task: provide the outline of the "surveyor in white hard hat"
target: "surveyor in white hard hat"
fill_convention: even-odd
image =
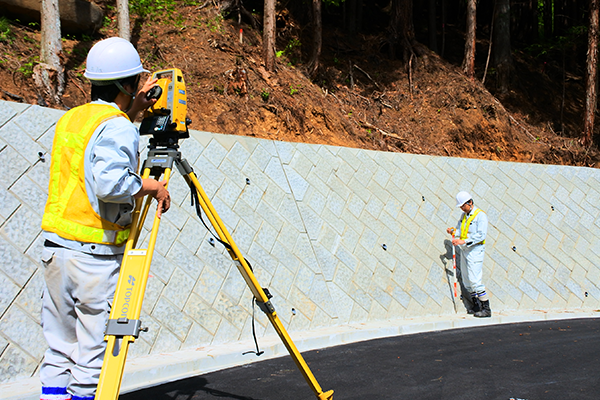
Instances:
[[[489,297],[483,283],[483,263],[488,224],[488,219],[485,213],[478,208],[474,206],[473,198],[468,192],[462,191],[456,195],[456,206],[460,208],[463,212],[455,228],[448,228],[447,233],[456,235],[451,243],[461,250],[461,254],[460,271],[463,278],[463,283],[471,295],[472,308],[467,311],[476,317],[491,317],[491,310],[489,302]]]
[[[91,82],[91,102],[71,109],[56,124],[51,159],[48,197],[42,221],[44,244],[42,256],[46,286],[43,293],[42,326],[48,345],[40,371],[42,387],[41,400],[93,400],[101,371],[105,347],[103,336],[118,278],[119,270],[129,229],[135,198],[150,195],[158,201],[157,215],[166,212],[170,206],[170,196],[163,182],[152,179],[143,179],[137,174],[139,143],[139,131],[133,123],[139,112],[152,105],[156,100],[147,100],[144,95],[156,83],[149,78],[138,92],[140,74],[144,72],[139,55],[131,43],[121,38],[109,38],[94,45],[88,54],[85,75]]]

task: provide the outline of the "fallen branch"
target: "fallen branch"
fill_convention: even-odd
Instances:
[[[377,92],[373,92],[373,99],[380,102],[382,105],[388,108],[393,109],[393,106],[389,104],[384,102],[382,98],[385,96],[385,92],[380,94],[375,95],[376,93]]]
[[[166,34],[178,34],[182,33],[186,28],[187,30],[187,26],[182,26],[184,27],[172,29],[166,32]]]
[[[68,77],[70,78],[72,83],[81,91],[83,95],[87,98],[87,94],[85,90],[77,83],[76,78],[73,77],[73,75],[72,71],[69,70],[67,73]]]
[[[332,92],[329,92],[329,94],[335,98],[340,104],[342,107],[342,111],[343,109],[344,103],[343,105],[342,101]],[[345,111],[344,112],[345,114]]]
[[[512,121],[524,131],[532,140],[534,142],[545,144],[537,139],[510,114],[502,104],[496,97],[492,96],[492,98],[494,101],[506,115],[508,115],[509,119]]]
[[[364,128],[369,129],[375,130],[379,132],[383,135],[387,137],[391,137],[402,141],[408,141],[407,139],[403,138],[398,135],[384,131],[383,130],[368,123],[364,122],[360,122],[360,126]]]
[[[22,65],[18,62],[17,61],[18,67],[13,70],[12,76],[12,80],[13,82],[16,87],[20,87],[19,83],[18,85],[15,79],[15,74],[16,76],[19,72],[20,74],[19,69],[21,66]]]
[[[355,93],[354,93],[355,95],[364,100],[370,105],[370,100],[367,98],[359,94]]]
[[[14,94],[11,93],[4,90],[1,91],[7,96],[13,100],[19,101],[21,102],[25,102],[25,98],[24,98],[21,96]]]
[[[208,7],[208,4],[212,2],[215,7],[216,7],[216,5],[213,0],[207,0],[204,4],[198,7],[197,6],[197,10],[200,10],[206,7],[207,5]]]
[[[492,16],[490,30],[490,35],[488,53],[486,63],[482,80],[482,84],[485,84],[485,81],[488,69],[490,59],[491,55],[492,45],[492,40],[494,24],[496,10],[495,3],[494,4],[494,10]]]
[[[356,93],[352,90],[346,87],[345,87],[347,91],[351,94],[360,98],[366,101],[369,106],[370,104],[370,100],[367,98],[357,93]]]
[[[414,53],[411,53],[411,55],[408,64],[408,71],[409,87],[409,91],[411,99],[412,101],[413,95],[413,91],[412,72],[412,61]]]
[[[534,142],[538,142],[538,140],[525,128],[513,117],[509,114],[508,113],[509,118],[523,130]]]
[[[378,89],[380,89],[379,85],[371,78],[369,74],[358,66],[358,65],[355,64],[352,66],[364,74]]]

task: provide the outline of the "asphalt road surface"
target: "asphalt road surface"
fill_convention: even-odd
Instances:
[[[600,318],[510,324],[432,332],[379,339],[303,353],[313,373],[324,391],[334,389],[333,400],[398,400],[402,399],[419,400],[555,400],[600,400]],[[221,400],[225,399],[246,400],[315,400],[315,396],[289,356],[211,373],[119,396],[121,400]]]

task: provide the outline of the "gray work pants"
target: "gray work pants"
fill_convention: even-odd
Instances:
[[[117,283],[122,256],[96,256],[63,248],[45,247],[42,256],[46,285],[43,295],[41,319],[43,332],[49,347],[45,354],[40,371],[40,377],[43,388],[66,388],[68,394],[85,399],[93,399],[100,375],[106,344],[103,339],[104,333]]]

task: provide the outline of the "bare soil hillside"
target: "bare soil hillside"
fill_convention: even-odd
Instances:
[[[188,90],[188,115],[192,120],[192,129],[286,141],[314,143],[398,152],[511,161],[600,167],[600,154],[597,141],[591,149],[585,150],[578,143],[577,138],[581,129],[584,89],[584,77],[571,77],[564,88],[553,75],[522,54],[516,54],[518,65],[514,91],[496,99],[479,81],[469,81],[456,66],[430,52],[407,65],[390,59],[381,52],[381,37],[361,36],[350,42],[334,30],[325,32],[321,73],[311,81],[306,75],[299,26],[287,12],[278,14],[277,71],[266,72],[261,61],[261,32],[246,24],[223,19],[213,7],[178,5],[175,13],[132,19],[133,40],[148,70],[176,67],[183,71]],[[2,99],[44,105],[50,105],[34,84],[31,73],[39,55],[40,31],[34,27],[12,23],[10,41],[0,41],[0,77]],[[66,37],[62,43],[68,81],[62,104],[49,106],[70,108],[88,101],[89,83],[82,77],[87,51],[98,39],[116,35],[116,19],[110,8],[105,7],[108,17],[104,28],[93,37]],[[493,77],[488,77],[488,84],[493,84]]]

